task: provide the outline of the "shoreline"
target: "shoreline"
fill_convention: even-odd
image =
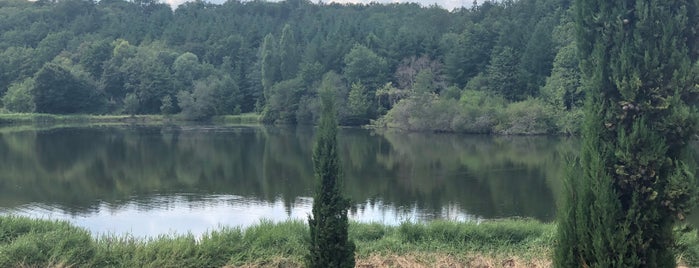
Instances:
[[[208,120],[199,121],[187,120],[178,115],[162,115],[156,114],[134,115],[117,115],[61,114],[19,113],[0,113],[0,126],[37,125],[80,124],[144,124],[148,125],[171,124],[244,124],[267,125],[261,121],[261,115],[254,113],[248,113],[236,115],[223,115],[215,116]],[[445,133],[475,135],[502,136],[556,136],[567,137],[576,135],[561,133],[487,133],[429,130],[414,130],[391,127],[381,127],[371,124],[366,125],[348,126],[339,126],[342,127],[354,127],[372,130],[389,132],[394,131],[410,133]],[[286,125],[284,124],[270,124],[273,125]]]
[[[183,267],[304,267],[304,257],[307,252],[308,228],[305,222],[296,220],[274,223],[266,220],[244,229],[224,226],[211,231],[198,238],[190,234],[180,235],[164,235],[142,239],[124,235],[109,235],[94,237],[85,229],[64,221],[60,221],[3,215],[0,219],[0,266],[5,267]],[[375,223],[363,223],[351,222],[349,230],[350,239],[354,241],[357,247],[355,254],[358,267],[431,267],[437,264],[461,267],[476,265],[480,267],[500,267],[504,264],[516,265],[506,267],[550,267],[550,246],[553,242],[556,224],[527,220],[501,220],[481,223],[441,221],[422,224],[404,223],[398,226],[391,226]]]
[[[6,113],[0,115],[0,126],[5,125],[42,124],[86,123],[126,123],[149,124],[197,123],[207,121],[192,121],[183,119],[181,116],[175,115],[102,115],[76,114],[65,115],[53,114],[22,113]],[[252,113],[247,114],[218,116],[213,117],[209,122],[216,123],[259,123],[259,115]]]
[[[270,221],[262,221],[256,225],[244,228],[222,226],[197,238],[190,234],[180,235],[169,235],[140,239],[127,235],[106,235],[98,237],[91,236],[87,230],[64,221],[60,221],[3,215],[0,219],[0,266],[5,267],[304,267],[304,257],[307,253],[308,227],[305,222],[296,220],[274,223]],[[356,245],[356,267],[552,267],[551,256],[555,242],[556,224],[522,219],[507,219],[479,223],[475,222],[436,221],[428,223],[403,223],[397,227],[374,223],[350,222],[349,237]],[[693,266],[697,264],[699,249],[696,230],[678,237],[677,255],[680,266]]]

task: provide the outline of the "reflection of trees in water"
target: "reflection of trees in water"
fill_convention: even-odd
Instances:
[[[313,129],[309,127],[189,127],[185,126],[151,127],[108,126],[100,127],[0,132],[0,206],[11,207],[32,202],[40,202],[59,206],[72,213],[80,213],[95,209],[102,201],[117,208],[131,200],[146,202],[156,194],[188,193],[188,198],[203,198],[209,194],[230,194],[272,202],[282,199],[289,209],[298,197],[310,195],[314,181],[311,160]],[[401,208],[416,208],[438,218],[447,204],[457,204],[468,213],[487,218],[518,215],[548,219],[552,217],[554,200],[550,185],[556,186],[561,168],[559,151],[574,151],[570,141],[541,137],[498,137],[439,134],[374,133],[359,129],[341,129],[338,140],[345,174],[345,186],[351,199],[358,203],[375,200]]]
[[[32,202],[54,203],[69,209],[82,210],[96,205],[99,200],[115,203],[125,202],[136,197],[157,193],[161,194],[176,193],[228,193],[235,190],[238,194],[263,197],[274,189],[265,189],[264,180],[259,180],[265,144],[258,141],[260,132],[248,129],[227,129],[223,132],[149,127],[128,128],[122,127],[105,127],[101,128],[65,128],[36,132],[13,132],[0,134],[0,147],[1,167],[0,181],[9,187],[2,187],[2,206],[11,206]]]
[[[420,208],[437,211],[450,202],[457,202],[466,212],[488,218],[512,216],[529,216],[547,220],[552,219],[554,211],[554,196],[547,181],[557,180],[561,165],[559,153],[563,149],[571,152],[570,142],[547,137],[499,137],[445,134],[387,132],[380,135],[386,140],[374,147],[383,147],[383,152],[376,154],[373,161],[384,168],[373,168],[372,170],[387,170],[390,174],[384,176],[363,174],[347,177],[359,180],[384,180],[379,189],[360,188],[353,191],[353,196],[363,196],[371,197],[370,193],[381,196],[386,200],[401,206],[416,204]],[[369,181],[352,185],[370,185]]]

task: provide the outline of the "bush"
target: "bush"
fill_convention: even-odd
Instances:
[[[459,132],[472,133],[490,133],[497,124],[501,108],[504,104],[504,100],[498,97],[489,96],[485,92],[467,91],[462,92],[461,101],[450,98],[439,98],[429,95],[418,98],[414,97],[400,100],[386,115],[371,124],[376,127],[394,128],[415,131]]]
[[[496,128],[497,133],[512,135],[513,134],[519,135],[520,134],[531,135],[552,133],[556,129],[553,120],[551,109],[538,99],[528,99],[524,101],[512,103],[507,106],[500,124]]]

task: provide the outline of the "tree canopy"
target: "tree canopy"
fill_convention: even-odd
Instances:
[[[523,112],[537,116],[536,120],[556,122],[551,131],[576,128],[569,115],[579,114],[581,95],[574,80],[578,72],[570,60],[572,39],[570,1],[550,0],[486,1],[472,7],[446,10],[437,6],[423,7],[417,4],[317,4],[306,1],[228,1],[220,5],[199,1],[187,2],[173,9],[163,2],[114,0],[104,1],[73,0],[41,1],[0,0],[0,94],[4,95],[11,86],[35,78],[46,65],[56,63],[56,59],[89,86],[98,106],[78,111],[46,110],[43,103],[35,105],[36,112],[125,113],[158,114],[164,105],[170,113],[191,111],[180,106],[177,96],[182,92],[192,94],[205,83],[214,88],[214,98],[201,98],[214,102],[206,116],[193,118],[205,119],[213,115],[254,112],[261,112],[266,122],[314,123],[320,108],[318,89],[324,73],[339,73],[337,120],[342,124],[364,124],[378,120],[393,126],[405,125],[397,119],[411,117],[412,123],[408,128],[420,130],[467,131],[472,128],[463,122],[477,122],[486,128],[477,132],[503,132],[507,127],[498,125],[511,119],[503,108],[532,98],[543,100],[528,103],[544,106]],[[401,102],[413,94],[417,75],[426,68],[432,75],[431,90],[438,101],[428,98]],[[427,117],[412,114],[418,106],[427,107],[424,113],[435,114],[448,110],[457,112],[443,118],[437,126]],[[490,99],[504,99],[476,107],[468,106],[474,101],[464,98],[473,91],[481,92]],[[42,102],[42,97],[33,95],[43,91],[32,89],[24,102]],[[25,111],[33,105],[3,105],[6,111]],[[361,85],[366,91],[360,94],[349,94],[353,84]],[[138,102],[130,97],[128,110],[125,103],[128,93],[134,94]],[[23,85],[41,87],[34,80]],[[357,113],[364,114],[362,120],[355,120]]]

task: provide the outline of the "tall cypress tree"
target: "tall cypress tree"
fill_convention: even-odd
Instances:
[[[342,196],[341,189],[341,182],[342,174],[337,149],[336,135],[337,131],[337,122],[333,105],[334,100],[332,91],[327,84],[321,90],[322,112],[313,157],[315,175],[318,182],[313,204],[312,213],[309,217],[310,238],[309,253],[307,260],[307,267],[355,267],[354,252],[355,246],[353,242],[348,240],[348,220],[347,213],[350,206],[350,201]]]
[[[695,184],[687,147],[690,137],[697,132],[695,103],[697,76],[691,69],[697,58],[697,0],[576,0],[577,43],[580,53],[583,86],[586,91],[586,119],[583,129],[583,145],[580,162],[580,173],[570,172],[567,179],[566,199],[559,213],[558,244],[553,261],[557,267],[675,267],[676,259],[671,249],[673,245],[672,227],[679,220],[683,220],[695,198]]]
[[[271,89],[274,84],[280,80],[279,59],[278,59],[276,43],[274,36],[271,33],[266,35],[260,48],[260,60],[261,82],[263,87],[264,93],[264,97],[268,102],[271,97]]]

